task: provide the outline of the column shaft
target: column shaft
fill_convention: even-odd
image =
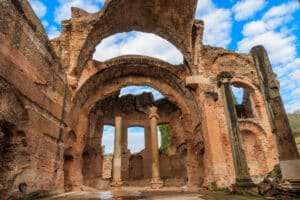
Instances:
[[[161,188],[163,184],[160,177],[159,162],[158,142],[157,133],[157,120],[158,116],[157,113],[157,109],[156,107],[152,107],[149,109],[150,113],[149,117],[150,121],[151,136],[152,160],[152,176],[151,187],[155,189]]]
[[[122,147],[121,143],[122,129],[122,118],[120,117],[115,117],[115,133],[114,146],[114,150],[113,169],[113,179],[112,186],[120,186],[122,185],[121,174],[121,153]]]
[[[238,123],[238,119],[234,102],[232,92],[230,86],[230,80],[232,77],[230,73],[224,72],[219,75],[219,83],[221,88],[223,99],[228,130],[231,143],[231,147],[232,151],[235,170],[236,174],[237,186],[246,187],[253,187],[254,185],[251,178],[249,173],[248,166],[245,154],[243,149],[241,136]]]

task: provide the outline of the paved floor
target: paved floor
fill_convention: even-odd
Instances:
[[[260,198],[243,196],[233,195],[228,195],[223,192],[212,192],[204,190],[197,193],[192,193],[184,192],[179,188],[169,188],[158,191],[151,190],[144,188],[124,188],[122,189],[116,189],[111,191],[93,192],[75,192],[67,193],[51,197],[46,198],[43,200],[260,200]]]

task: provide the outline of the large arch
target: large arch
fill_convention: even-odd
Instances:
[[[189,0],[185,1],[177,0],[172,1],[152,0],[145,2],[137,0],[133,0],[129,3],[124,0],[107,0],[102,10],[94,14],[90,14],[80,9],[76,8],[72,8],[72,19],[68,21],[64,21],[62,25],[62,35],[55,41],[64,41],[66,44],[69,43],[67,49],[71,47],[69,57],[67,61],[70,65],[67,71],[72,76],[79,77],[85,64],[91,59],[96,46],[105,38],[113,34],[131,31],[133,30],[155,34],[169,41],[181,51],[184,56],[187,63],[191,63],[193,47],[192,43],[193,41],[192,35],[193,31],[194,17],[197,4],[197,0]]]
[[[96,61],[92,63],[94,70],[89,70],[87,69],[83,71],[82,75],[79,80],[77,90],[73,93],[75,93],[80,90],[83,85],[92,77],[97,73],[101,72],[108,69],[112,67],[116,67],[121,66],[124,68],[127,66],[138,66],[136,65],[145,66],[154,66],[163,70],[165,70],[172,74],[177,78],[183,80],[186,78],[187,74],[184,65],[173,65],[171,64],[156,58],[146,56],[134,55],[124,55],[126,56],[121,56],[108,60],[105,62],[96,62]]]
[[[130,85],[145,85],[150,86],[161,92],[168,100],[176,105],[181,109],[184,129],[187,140],[189,141],[191,146],[202,147],[203,141],[201,131],[201,121],[199,112],[200,110],[192,92],[187,88],[185,86],[184,82],[175,75],[169,71],[160,67],[138,62],[127,64],[116,62],[115,65],[97,73],[86,81],[76,93],[73,97],[73,106],[70,117],[72,118],[73,128],[76,130],[78,137],[77,145],[75,147],[77,158],[74,158],[74,162],[80,163],[81,159],[80,155],[82,154],[84,137],[87,132],[89,120],[88,116],[91,108],[99,101],[114,94],[124,87]],[[194,183],[201,180],[200,178],[195,178],[193,174],[196,166],[201,166],[200,165],[190,165],[191,169],[189,172],[190,179],[192,183],[198,185],[201,183]],[[191,154],[195,154],[190,159],[198,159],[198,162],[202,151],[197,152],[191,151]],[[82,179],[81,174],[74,175],[79,179],[75,179],[79,186]],[[200,172],[198,175],[201,176]]]

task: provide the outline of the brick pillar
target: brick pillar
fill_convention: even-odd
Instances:
[[[280,165],[284,182],[282,186],[282,190],[290,192],[294,194],[300,193],[300,172],[299,174],[300,164],[299,154],[298,152],[293,134],[288,119],[287,115],[284,108],[280,93],[280,85],[275,73],[274,73],[266,51],[263,46],[257,46],[251,49],[251,53],[254,59],[261,88],[265,101],[267,108],[270,121],[273,133],[276,137],[279,155]]]
[[[242,145],[242,141],[238,123],[238,119],[233,98],[232,92],[230,86],[230,82],[232,75],[228,72],[221,72],[218,77],[219,85],[221,89],[223,98],[225,113],[227,124],[231,146],[233,157],[234,164],[236,175],[236,187],[251,187],[255,186],[250,177],[247,163],[244,151]]]

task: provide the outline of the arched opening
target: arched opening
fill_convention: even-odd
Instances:
[[[231,89],[234,101],[235,104],[238,117],[239,118],[245,119],[246,118],[255,118],[256,116],[256,110],[253,97],[252,98],[253,92],[246,88],[240,86],[232,85],[231,84]]]
[[[179,179],[182,186],[187,182],[187,172],[185,164],[185,156],[182,156],[182,152],[176,151],[184,142],[184,125],[183,112],[181,108],[167,99],[159,92],[146,84],[126,84],[119,87],[114,84],[114,90],[110,90],[110,93],[105,95],[105,98],[96,100],[96,101],[89,110],[88,118],[89,130],[86,135],[95,137],[96,132],[91,124],[95,124],[95,120],[105,125],[109,124],[116,127],[115,118],[119,116],[122,120],[121,147],[121,163],[122,181],[128,182],[128,184],[137,185],[136,181],[147,180],[151,180],[151,167],[152,159],[151,134],[149,115],[149,108],[153,106],[157,108],[157,143],[158,158],[162,164],[158,166],[163,178],[170,186],[176,182],[170,180]],[[168,125],[172,130],[172,136],[174,138],[172,145],[173,152],[169,154],[163,153],[160,149],[161,138],[159,125]],[[82,155],[83,163],[83,171],[84,183],[93,186],[90,181],[93,177],[87,176],[85,172],[93,173],[92,166],[86,162],[91,162],[91,157],[95,164],[96,153],[85,148]],[[108,127],[104,125],[102,137],[102,146],[105,145],[105,153],[109,152],[106,145],[113,146],[113,131],[110,132],[110,144],[105,138],[105,130]],[[108,164],[104,161],[102,178],[113,178],[108,176],[104,176],[105,169],[109,170],[108,174],[113,170],[106,167]],[[104,159],[102,160],[107,160],[112,163],[108,166],[113,166],[113,159]],[[166,88],[168,96],[172,99],[169,89]],[[87,146],[89,140],[85,139],[85,145]],[[114,152],[112,147],[109,153]],[[133,129],[133,137],[130,136]],[[134,141],[140,137],[140,141]],[[84,166],[90,166],[86,170]],[[95,115],[99,117],[90,117]],[[130,146],[132,142],[134,146]],[[140,148],[138,144],[142,144]]]
[[[130,32],[114,34],[102,40],[100,44],[96,48],[96,50],[93,55],[93,59],[103,62],[113,58],[125,55],[136,55],[147,56],[159,59],[175,65],[183,64],[184,61],[182,53],[172,44],[166,40],[154,34],[141,32],[137,31],[132,31]]]
[[[126,32],[135,30],[150,33],[156,34],[169,41],[181,51],[185,58],[187,71],[190,71],[192,44],[192,40],[191,35],[193,22],[194,20],[192,15],[184,16],[186,15],[174,14],[169,15],[165,13],[185,13],[189,11],[192,13],[196,6],[195,1],[190,1],[185,2],[186,7],[182,7],[182,1],[163,2],[165,4],[160,6],[161,11],[157,10],[154,2],[150,2],[146,7],[144,3],[137,1],[128,4],[121,1],[110,2],[100,11],[96,14],[90,14],[74,9],[73,18],[75,18],[68,23],[64,24],[69,27],[74,27],[71,34],[77,35],[77,44],[76,49],[71,57],[76,58],[73,61],[69,70],[72,76],[80,77],[83,68],[88,60],[92,59],[92,56],[98,44],[105,38],[118,33]],[[91,19],[94,22],[92,26],[86,27],[85,24],[89,23]],[[136,13],[133,15],[124,15],[121,13]],[[69,32],[70,30],[66,28],[62,32]],[[77,24],[72,24],[77,20]],[[60,35],[67,35],[63,33]]]
[[[102,150],[103,159],[102,166],[97,166],[101,168],[102,168],[102,179],[110,181],[112,177],[112,164],[114,149],[115,130],[115,126],[111,125],[104,124],[103,127],[103,132],[101,140],[101,144]]]
[[[151,145],[149,136],[151,136],[149,113],[149,107],[157,107],[157,115],[158,113],[157,125],[169,123],[172,130],[172,137],[176,138],[172,144],[172,150],[170,156],[173,156],[175,162],[176,154],[181,154],[183,159],[188,158],[188,162],[200,162],[201,152],[188,151],[185,155],[178,151],[188,138],[197,133],[197,138],[191,141],[197,145],[203,143],[201,133],[199,127],[200,122],[198,106],[191,92],[179,78],[179,74],[173,73],[174,71],[166,66],[166,63],[158,61],[141,60],[138,65],[125,58],[125,59],[110,63],[111,66],[95,74],[87,80],[77,91],[73,98],[74,105],[72,113],[78,113],[71,116],[74,117],[79,117],[77,126],[76,131],[81,134],[80,138],[85,138],[83,144],[87,144],[87,137],[96,136],[98,131],[94,131],[96,126],[95,120],[105,124],[115,125],[116,116],[122,119],[122,126],[118,130],[122,129],[121,142],[121,166],[122,182],[131,181],[130,176],[130,155],[127,144],[127,128],[133,126],[141,126],[145,128],[145,148],[140,154],[143,159],[144,173],[143,179],[150,180],[152,175],[148,167],[152,165],[151,154]],[[129,86],[148,86],[157,89],[165,98],[159,98],[155,99],[153,94],[148,92],[138,93],[135,95],[129,93],[120,95],[122,89]],[[189,165],[183,160],[183,164],[186,170],[181,170],[190,176],[197,170],[199,165]],[[201,185],[200,178],[194,177],[187,179],[193,184]],[[173,177],[172,173],[165,176],[165,180]],[[170,162],[169,158],[166,159]]]
[[[114,150],[114,146],[115,130],[115,126],[105,124],[103,127],[103,132],[101,142],[102,151],[104,156],[113,154]]]

